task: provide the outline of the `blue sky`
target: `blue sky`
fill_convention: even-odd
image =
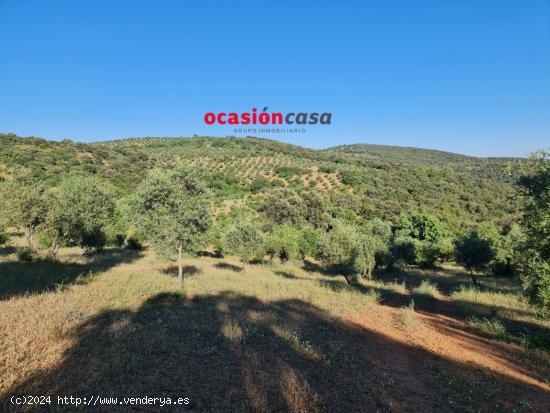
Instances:
[[[308,127],[306,133],[267,136],[312,148],[359,142],[432,148],[476,155],[524,155],[540,147],[550,147],[550,0],[486,1],[268,1],[217,2],[155,1],[0,1],[0,131],[56,139],[68,138],[83,141],[142,136],[232,135],[232,127],[204,125],[203,116],[205,112],[243,112],[266,106],[273,112],[333,112],[333,125]]]

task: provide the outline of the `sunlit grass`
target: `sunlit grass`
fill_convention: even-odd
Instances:
[[[417,298],[436,298],[440,294],[436,285],[428,281],[424,281],[417,287],[413,288],[412,295]]]

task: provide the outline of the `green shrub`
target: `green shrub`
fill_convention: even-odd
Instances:
[[[267,235],[265,243],[265,252],[272,258],[277,257],[280,261],[285,262],[289,260],[294,260],[300,257],[300,241],[301,235],[300,231],[293,227],[288,225],[273,226],[272,232]]]
[[[302,259],[305,259],[307,256],[315,258],[319,257],[320,244],[321,236],[321,232],[312,228],[306,227],[301,232],[299,240],[299,248],[300,254]]]
[[[35,260],[37,257],[34,251],[31,249],[27,247],[20,247],[22,248],[17,248],[16,252],[16,256],[18,260],[27,262],[31,262]]]
[[[126,239],[126,248],[132,250],[139,251],[143,250],[143,245],[141,241],[137,238],[132,236]]]
[[[228,227],[222,236],[222,248],[224,253],[235,255],[241,258],[242,262],[246,263],[255,258],[262,258],[264,245],[264,239],[261,231],[256,222],[245,220],[240,220]]]
[[[118,246],[116,247],[121,247],[123,246],[125,241],[125,237],[123,234],[117,233],[113,238],[113,245]]]
[[[10,237],[9,236],[7,233],[0,231],[0,246],[6,244],[9,240]]]
[[[431,297],[433,298],[438,296],[439,292],[436,285],[433,284],[428,281],[422,281],[422,283],[417,287],[413,288],[412,292],[413,296],[424,297]]]
[[[403,262],[407,264],[412,264],[416,263],[418,245],[418,241],[413,238],[409,237],[398,237],[393,240],[390,250],[391,250],[392,264]]]
[[[468,320],[468,324],[488,334],[491,334],[497,336],[505,336],[507,332],[506,328],[503,323],[499,320],[495,318],[482,318],[472,317]]]

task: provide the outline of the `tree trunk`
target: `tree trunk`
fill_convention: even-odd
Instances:
[[[178,281],[180,286],[183,287],[183,275],[182,256],[182,248],[180,245],[177,249],[178,253]]]
[[[35,230],[34,225],[30,225],[27,229],[27,236],[26,234],[27,242],[29,247],[32,251],[36,252],[37,250],[35,239]]]
[[[57,241],[58,241],[58,236],[56,235],[53,240],[51,245],[49,254],[52,258],[56,256],[57,254],[59,245]]]
[[[472,281],[475,286],[479,286],[479,284],[473,273],[473,271],[474,270],[470,269],[470,273]]]

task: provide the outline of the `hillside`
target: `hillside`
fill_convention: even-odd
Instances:
[[[57,396],[76,395],[84,411],[111,411],[114,403],[123,411],[158,411],[155,405],[127,404],[128,398],[152,397],[188,400],[185,406],[168,405],[166,411],[321,412],[355,411],[392,412],[544,412],[548,400],[550,359],[550,283],[529,265],[536,253],[548,261],[545,222],[550,172],[545,156],[529,159],[518,168],[519,184],[542,195],[524,211],[524,220],[514,222],[520,208],[505,160],[477,158],[418,149],[360,145],[314,150],[258,138],[142,138],[86,144],[2,135],[0,144],[0,411],[74,411],[74,405],[59,402]],[[54,401],[41,406],[13,404],[19,395],[44,395]]]
[[[484,220],[491,220],[502,226],[510,222],[517,213],[517,206],[513,197],[512,178],[506,170],[507,159],[477,158],[437,151],[376,145],[347,145],[321,150],[315,150],[259,138],[226,138],[204,137],[182,138],[139,138],[87,144],[68,141],[55,142],[37,138],[23,138],[12,134],[0,135],[0,176],[7,179],[16,174],[19,167],[30,168],[35,176],[55,184],[64,174],[79,173],[95,175],[107,179],[118,189],[120,196],[128,195],[143,178],[148,170],[155,168],[169,168],[179,163],[186,163],[199,171],[206,178],[220,200],[241,199],[248,193],[258,193],[275,186],[302,187],[313,187],[325,192],[345,194],[338,197],[356,214],[393,220],[403,211],[425,210],[444,220],[456,231]]]

